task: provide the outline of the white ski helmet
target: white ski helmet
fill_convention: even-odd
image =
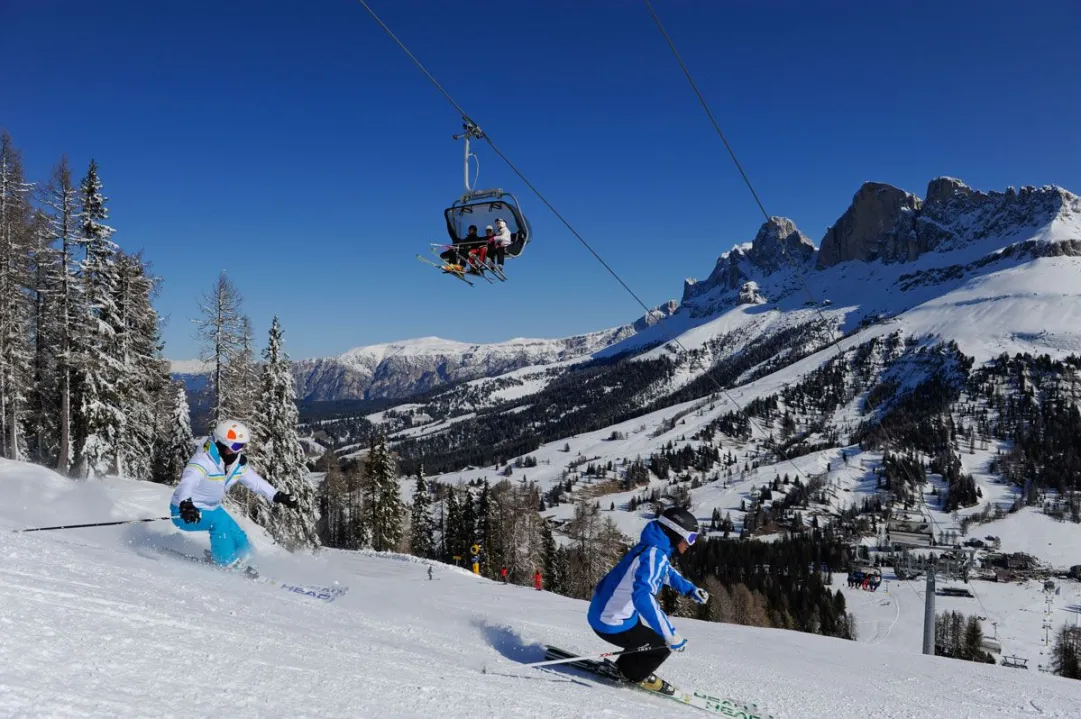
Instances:
[[[232,453],[238,453],[244,449],[250,440],[250,432],[244,424],[235,420],[223,420],[215,426],[212,437],[214,441],[225,447]]]

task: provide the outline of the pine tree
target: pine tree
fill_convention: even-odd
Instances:
[[[463,489],[460,506],[461,512],[458,526],[460,534],[457,541],[458,545],[462,549],[463,555],[468,558],[472,556],[471,548],[476,541],[477,514],[475,504],[471,490],[468,486]]]
[[[13,459],[23,459],[26,453],[25,438],[22,432],[26,402],[30,393],[32,375],[28,328],[32,315],[27,289],[32,286],[30,258],[33,241],[30,206],[28,196],[31,186],[24,181],[21,159],[8,133],[3,131],[0,135],[0,446],[3,456]]]
[[[481,546],[486,558],[484,565],[484,574],[490,578],[495,578],[506,560],[504,555],[502,537],[498,526],[499,518],[499,498],[493,498],[492,488],[485,478],[477,505],[476,542]]]
[[[557,553],[557,548],[551,528],[547,521],[542,521],[541,536],[543,559],[543,574],[549,590],[558,593],[562,590],[562,586],[556,585],[556,565],[558,560]]]
[[[222,417],[239,420],[247,425],[254,436],[260,432],[259,424],[264,421],[258,409],[262,380],[259,366],[256,362],[251,325],[248,316],[240,316],[237,325],[237,345],[235,354],[229,357],[223,369],[223,391],[221,396],[220,409]]]
[[[345,474],[345,481],[344,520],[341,528],[342,534],[342,547],[346,549],[360,549],[370,546],[370,535],[368,519],[365,515],[363,503],[363,494],[368,479],[364,476],[359,465],[354,465],[352,469]]]
[[[451,487],[446,487],[447,495],[445,509],[445,518],[442,535],[445,553],[443,561],[450,564],[457,564],[455,557],[464,557],[466,548],[460,547],[461,527],[461,508],[459,504],[457,488]]]
[[[81,220],[81,237],[78,243],[86,250],[79,276],[84,300],[81,319],[86,334],[75,354],[78,391],[75,427],[76,473],[80,477],[124,471],[116,450],[127,423],[121,405],[122,385],[124,368],[117,343],[121,318],[116,302],[118,284],[117,245],[110,239],[115,230],[102,222],[109,217],[96,164],[92,159],[87,174],[80,184]]]
[[[434,543],[431,510],[431,498],[427,484],[423,476],[422,466],[417,472],[416,487],[412,498],[410,548],[412,555],[429,559],[433,555]]]
[[[171,401],[162,403],[164,410],[164,421],[160,424],[163,440],[156,444],[157,450],[151,479],[156,482],[173,485],[177,483],[185,465],[193,452],[193,436],[190,421],[190,412],[184,385],[174,381],[163,394],[168,398],[171,394]]]
[[[317,504],[319,511],[319,518],[317,528],[322,544],[331,547],[344,548],[346,545],[345,536],[348,523],[347,489],[346,480],[337,457],[332,450],[327,450],[319,462],[326,474],[317,494]]]
[[[965,658],[974,661],[979,661],[983,652],[982,648],[983,634],[978,617],[970,616],[966,622],[963,641],[964,641],[963,652]]]
[[[568,581],[566,588],[569,596],[580,598],[588,598],[594,587],[608,567],[607,557],[596,550],[595,543],[601,531],[599,512],[588,501],[582,500],[575,505],[574,516],[567,526],[567,534],[572,540]]]
[[[244,322],[240,312],[241,298],[238,291],[223,271],[211,291],[203,295],[199,308],[199,317],[196,321],[197,335],[204,343],[199,358],[210,364],[210,380],[207,388],[210,393],[211,414],[210,419],[211,426],[224,419],[229,418],[225,411],[227,407],[230,375],[229,366],[244,349]]]
[[[384,435],[379,433],[372,444],[366,463],[367,477],[365,500],[372,548],[378,551],[395,551],[402,538],[403,511],[395,468]]]
[[[552,574],[548,583],[549,588],[553,592],[568,596],[571,596],[569,584],[571,573],[571,554],[569,549],[565,547],[559,547],[556,551],[556,558]]]
[[[79,320],[83,298],[81,284],[78,280],[75,252],[78,245],[78,190],[73,184],[66,156],[62,156],[44,193],[43,203],[48,209],[47,243],[55,245],[56,259],[56,278],[55,299],[50,324],[54,329],[55,339],[58,416],[58,440],[56,466],[60,473],[66,475],[71,472],[74,460],[73,413],[76,377],[75,368],[77,350],[82,341],[83,327]]]
[[[252,518],[268,529],[277,541],[291,551],[304,547],[317,547],[319,542],[315,526],[315,493],[309,478],[304,454],[297,431],[299,415],[295,399],[295,385],[283,344],[282,331],[276,316],[270,330],[262,378],[262,391],[255,411],[261,420],[253,431],[253,450],[249,461],[280,491],[290,494],[299,503],[295,509],[276,506],[271,509],[262,503],[258,514]]]
[[[164,407],[172,405],[175,398],[167,361],[163,357],[159,318],[151,302],[156,283],[139,256],[117,253],[117,283],[114,301],[116,308],[114,349],[122,372],[117,380],[120,410],[125,420],[125,429],[116,446],[118,470],[131,478],[150,480],[156,471],[154,459],[165,450],[168,439]]]
[[[1052,654],[1052,670],[1057,674],[1066,678],[1081,679],[1081,627],[1065,625],[1057,632]]]
[[[59,397],[59,353],[60,339],[57,310],[61,284],[58,252],[51,247],[50,220],[42,210],[35,212],[33,233],[35,242],[32,260],[33,282],[33,376],[31,393],[27,408],[28,455],[31,461],[45,466],[55,466],[58,453],[60,408]]]

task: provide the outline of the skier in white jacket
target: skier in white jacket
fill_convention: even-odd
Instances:
[[[249,442],[250,434],[246,426],[235,420],[224,420],[216,425],[212,434],[186,465],[177,487],[172,496],[170,509],[173,523],[183,531],[208,531],[210,536],[211,556],[216,564],[229,568],[240,569],[252,552],[248,537],[221,505],[224,495],[235,482],[239,481],[251,490],[271,502],[295,509],[299,503],[290,494],[278,491],[249,466],[243,452]]]

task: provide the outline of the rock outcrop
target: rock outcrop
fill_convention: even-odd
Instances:
[[[917,196],[886,184],[867,182],[856,193],[849,208],[827,232],[822,241],[817,264],[820,270],[850,260],[872,261],[880,259],[886,262],[911,261],[919,255],[917,229],[917,216],[922,203]]]

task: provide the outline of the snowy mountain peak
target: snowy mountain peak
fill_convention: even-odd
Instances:
[[[931,180],[927,189],[925,202],[929,205],[934,204],[943,204],[948,201],[956,195],[967,196],[972,193],[972,189],[959,179],[950,177],[943,176]]]
[[[742,290],[745,283],[755,278],[767,276],[794,263],[802,267],[813,257],[816,249],[812,241],[798,230],[794,222],[787,218],[773,216],[762,224],[753,242],[735,246],[720,256],[710,276],[701,283],[691,278],[685,281],[682,303],[686,303],[718,289],[722,292]]]
[[[1003,192],[985,192],[974,190],[957,178],[939,177],[929,182],[926,202],[908,192],[886,184],[868,182],[856,193],[850,206],[823,238],[817,264],[820,270],[851,260],[870,262],[880,260],[885,263],[912,262],[927,252],[949,252],[990,237],[1001,237],[1007,245],[1012,240],[1031,237],[1033,230],[1047,226],[1060,216],[1081,214],[1081,203],[1075,195],[1056,186],[1009,188]]]
[[[822,269],[850,260],[872,261],[880,258],[887,262],[914,260],[918,256],[917,243],[916,220],[922,201],[913,194],[887,184],[866,181],[855,195],[850,206],[823,238],[817,266]]]
[[[802,266],[814,253],[816,248],[811,240],[799,231],[791,219],[780,217],[771,217],[760,228],[747,255],[752,262],[768,274],[780,268],[788,266],[794,262]]]
[[[669,300],[669,301],[652,309],[633,323],[633,328],[639,332],[670,316],[677,311],[679,304],[676,300]]]

